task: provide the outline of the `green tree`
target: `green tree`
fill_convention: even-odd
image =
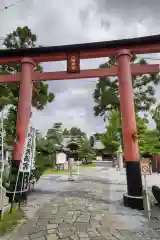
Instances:
[[[83,138],[85,135],[85,133],[81,131],[81,129],[74,126],[75,127],[71,127],[71,129],[64,129],[63,133],[64,137],[65,135],[68,136],[72,137]]]
[[[48,153],[48,158],[50,163],[50,167],[54,167],[56,162],[56,155],[57,145],[61,145],[62,144],[63,136],[63,128],[62,123],[58,122],[54,123],[53,126],[49,129],[48,129],[45,139],[45,143],[46,149]]]
[[[154,108],[152,108],[151,113],[152,118],[154,121],[156,125],[156,128],[159,132],[160,134],[160,105],[159,104]]]
[[[116,109],[120,110],[119,91],[119,85],[118,78],[108,77],[102,77],[104,78],[100,78],[96,86],[96,88],[93,94],[94,100],[95,101],[94,112],[95,116],[102,116],[105,118],[109,111]],[[158,74],[154,73],[150,75],[145,75],[132,77],[133,90],[135,105],[136,112],[143,111],[148,111],[152,105],[156,101],[155,96],[155,91],[153,85],[154,84],[158,84],[160,79]],[[117,65],[116,58],[114,57],[107,60],[109,61],[105,63],[100,66],[100,68],[109,68],[113,66],[113,65]],[[143,59],[139,59],[135,56],[131,59],[131,63],[144,64],[148,63]]]
[[[50,139],[53,143],[54,144],[61,144],[63,139],[62,135],[63,131],[62,127],[62,123],[58,122],[53,124],[52,128],[48,129],[46,137],[48,141],[49,140],[50,142]]]
[[[92,161],[95,157],[95,154],[91,147],[89,139],[86,137],[85,137],[81,143],[79,151],[79,156],[82,161],[84,158],[85,158],[88,163]]]
[[[4,120],[5,137],[5,141],[7,144],[12,145],[13,143],[16,130],[16,126],[17,112],[17,107],[13,106],[11,106],[8,111],[7,116]]]
[[[137,129],[137,133],[139,137],[140,138],[142,134],[143,134],[148,130],[148,126],[149,122],[147,116],[141,117],[137,114],[136,117]]]
[[[144,134],[141,134],[139,144],[140,142],[140,151],[143,156],[145,154],[150,155],[160,155],[160,136],[158,131],[156,130],[147,130],[142,133]]]
[[[108,120],[106,126],[106,132],[102,135],[101,140],[105,147],[106,147],[106,151],[110,154],[114,155],[118,149],[120,142],[121,142],[123,148],[123,138],[122,129],[121,116],[119,110],[113,110],[109,112],[107,120]],[[144,134],[148,129],[148,119],[145,117],[147,116],[141,117],[137,114],[136,116],[137,126],[137,131],[139,138],[140,139],[143,133]]]
[[[51,142],[46,139],[46,138],[42,136],[40,132],[38,131],[36,134],[36,169],[33,174],[36,178],[38,180],[39,178],[47,168],[49,168],[53,166],[52,155],[52,147]]]
[[[106,132],[102,135],[101,140],[105,147],[108,154],[113,155],[115,154],[118,149],[119,143],[120,145],[120,139],[122,142],[122,132],[121,121],[120,112],[117,110],[112,110],[108,115],[108,121],[106,127]]]
[[[18,104],[19,88],[19,84],[11,84],[9,85],[0,85],[0,91],[1,95],[0,100],[0,109],[4,109],[2,108],[7,105],[11,105],[7,118],[5,120],[5,129],[7,129],[7,133],[8,137],[7,142],[8,140],[10,144],[15,136],[15,125],[17,109]],[[37,36],[26,26],[24,27],[17,27],[17,29],[7,35],[4,41],[3,45],[8,49],[29,48],[33,48],[37,46],[36,44]],[[42,82],[38,82],[34,83],[33,91],[32,106],[39,110],[43,110],[46,105],[54,100],[54,94],[49,92],[48,85],[48,84],[41,81]],[[10,64],[6,65],[1,65],[0,68],[0,74],[11,74],[22,71],[21,70],[21,65],[19,64]],[[38,64],[37,64],[34,70],[37,71],[43,71],[42,65]],[[10,124],[10,119],[12,120],[12,124]]]

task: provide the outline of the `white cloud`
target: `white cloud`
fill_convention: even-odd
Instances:
[[[51,45],[70,44],[88,42],[100,41],[112,39],[132,37],[154,34],[158,34],[160,30],[159,8],[160,4],[159,0],[154,0],[150,2],[146,0],[137,0],[133,1],[129,0],[81,0],[49,0],[45,1],[41,0],[25,0],[20,3],[0,13],[0,27],[0,38],[11,32],[18,26],[28,25],[38,36],[38,43],[42,45]],[[104,123],[102,119],[93,117],[92,109],[94,104],[92,96],[96,83],[96,79],[86,80],[70,80],[49,82],[49,86],[51,91],[55,92],[56,97],[54,102],[46,107],[41,113],[34,110],[33,122],[35,126],[45,132],[55,121],[62,121],[65,127],[70,127],[75,125],[90,133],[94,131],[103,131],[104,127]],[[66,70],[66,62],[58,62],[54,63],[43,63],[44,71],[51,71]],[[106,59],[95,59],[91,60],[84,60],[80,62],[83,69],[92,68],[96,68]],[[16,2],[15,0],[5,0],[6,5]],[[0,1],[0,8],[4,7],[3,1]],[[160,98],[158,92],[156,97]]]

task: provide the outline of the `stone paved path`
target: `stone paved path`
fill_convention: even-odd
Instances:
[[[109,184],[107,184],[107,180],[104,180],[96,178],[88,178],[83,176],[74,182],[71,182],[69,187],[65,190],[53,193],[54,197],[51,201],[44,204],[42,208],[38,210],[33,218],[28,220],[25,224],[20,227],[17,232],[13,234],[9,239],[12,240],[61,240],[59,239],[68,240],[148,240],[146,239],[155,240],[160,239],[160,225],[153,224],[153,226],[149,225],[147,220],[143,217],[143,213],[123,207],[120,200],[113,197],[112,191],[118,191],[118,186]]]

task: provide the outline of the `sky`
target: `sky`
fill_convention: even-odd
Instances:
[[[37,43],[45,46],[49,46],[101,41],[144,36],[156,34],[160,34],[160,20],[159,16],[160,2],[159,0],[96,0],[23,0],[21,2],[11,7],[4,11],[0,11],[0,38],[13,31],[18,26],[23,26],[27,25],[32,31],[36,33],[38,39]],[[94,101],[92,96],[98,79],[80,79],[82,80],[49,81],[49,90],[55,93],[55,99],[52,103],[47,105],[43,111],[39,112],[35,110],[32,119],[33,125],[44,133],[56,122],[62,122],[65,127],[69,128],[73,126],[77,126],[90,135],[96,132],[103,132],[105,128],[105,123],[101,117],[94,117],[93,112]],[[81,69],[94,68],[98,68],[100,64],[107,60],[103,58],[101,59],[81,60]],[[43,63],[44,71],[49,71],[66,70],[66,62]],[[11,4],[16,2],[16,0],[0,0],[0,9]],[[158,101],[160,100],[159,88],[157,88],[156,96]],[[153,126],[152,121],[149,125]]]

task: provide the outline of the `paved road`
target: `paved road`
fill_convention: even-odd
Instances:
[[[67,181],[63,181],[61,180],[62,176],[54,175],[45,175],[43,176],[42,176],[38,183],[36,185],[34,190],[28,198],[28,202],[27,206],[23,207],[24,210],[26,215],[28,218],[32,218],[37,210],[41,207],[43,206],[43,204],[49,201],[54,197],[57,192],[65,190],[67,186],[69,186],[70,183]]]
[[[34,194],[40,198],[42,198],[42,192],[50,201],[44,203],[25,224],[18,229],[9,239],[12,240],[58,240],[62,239],[69,240],[146,240],[148,239],[153,240],[160,239],[160,223],[148,223],[147,219],[142,215],[144,213],[133,210],[124,207],[121,202],[121,197],[124,190],[121,186],[115,183],[111,184],[106,178],[104,179],[100,178],[98,173],[105,171],[104,169],[97,168],[93,169],[83,170],[84,176],[81,176],[73,182],[68,182],[66,177],[49,177],[47,181],[44,177],[41,181]]]

